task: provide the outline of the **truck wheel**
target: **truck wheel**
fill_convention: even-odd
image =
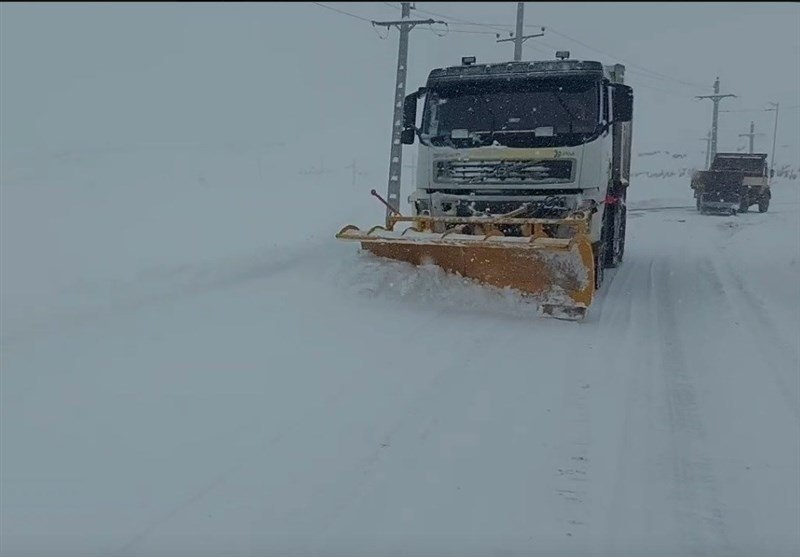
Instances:
[[[603,257],[601,260],[604,268],[608,268],[613,266],[613,261],[614,253],[613,244],[616,233],[616,220],[617,206],[606,206],[603,217],[603,230],[601,235],[603,246]]]
[[[606,229],[605,256],[605,268],[615,268],[621,265],[624,247],[625,207],[620,204],[614,206],[610,214],[608,225]]]
[[[758,205],[759,212],[763,213],[768,211],[769,205],[770,200],[769,197],[764,196],[759,200]]]
[[[606,245],[604,237],[602,240],[594,245],[595,251],[594,262],[595,284],[595,290],[599,290],[602,284],[604,277],[605,244]]]
[[[743,195],[740,200],[739,212],[742,213],[747,213],[749,209],[750,203],[749,197],[747,195]]]
[[[618,263],[620,264],[623,262],[625,249],[626,232],[627,210],[626,206],[622,206],[622,211],[620,233],[619,252]]]

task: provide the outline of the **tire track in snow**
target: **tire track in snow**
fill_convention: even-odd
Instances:
[[[568,420],[563,435],[564,444],[558,453],[553,484],[556,497],[554,504],[564,528],[564,534],[582,547],[589,547],[589,536],[593,527],[591,491],[595,480],[592,473],[593,425],[591,410],[594,394],[607,371],[615,372],[619,367],[617,363],[623,357],[617,349],[621,341],[619,332],[631,330],[629,321],[633,305],[631,296],[627,295],[644,263],[629,254],[627,262],[620,267],[606,274],[606,280],[598,295],[598,304],[594,308],[594,320],[583,323],[577,331],[578,342],[585,342],[587,329],[591,330],[591,344],[583,358],[570,368],[574,373],[565,373],[562,404]]]
[[[720,292],[726,292],[724,303],[733,310],[741,323],[757,322],[759,335],[747,334],[741,336],[743,341],[753,346],[755,351],[761,354],[775,381],[777,389],[796,419],[800,421],[800,376],[796,372],[800,367],[800,354],[786,341],[782,330],[775,323],[760,298],[744,280],[740,269],[735,266],[728,257],[724,259],[724,269],[720,269],[721,264],[715,259],[704,263],[711,271],[715,284]],[[726,235],[724,244],[716,245],[706,242],[709,250],[729,251],[732,237],[752,226],[765,223],[751,220],[743,222],[727,222],[718,224],[717,228]],[[769,342],[759,342],[759,337],[767,338]]]
[[[638,489],[646,489],[652,485],[649,476],[650,472],[637,458],[641,453],[652,454],[650,434],[643,439],[635,436],[635,431],[645,420],[648,432],[655,430],[651,411],[653,382],[651,372],[655,358],[651,349],[626,355],[623,361],[628,367],[621,381],[626,393],[620,419],[621,433],[616,448],[615,471],[613,477],[609,503],[611,511],[607,518],[607,531],[603,532],[605,549],[612,555],[621,553],[621,549],[630,550],[630,536],[624,539],[628,547],[620,548],[620,532],[629,532],[631,527],[630,516],[626,514],[629,492],[639,493],[642,498],[648,499],[652,497],[652,492],[640,493]],[[640,258],[627,276],[625,288],[621,288],[621,298],[627,302],[621,312],[603,325],[625,333],[615,340],[627,346],[642,342],[641,331],[636,325],[649,321],[657,310],[653,293],[653,277],[655,262],[650,254],[643,252]],[[635,519],[643,522],[643,530],[649,531],[653,524],[652,505],[632,505],[639,510]],[[635,284],[639,286],[631,291],[626,290]]]
[[[639,543],[656,543],[652,536],[664,530],[653,513],[654,507],[647,502],[660,499],[653,489],[654,481],[651,459],[654,453],[652,433],[658,429],[653,418],[653,375],[658,357],[652,347],[658,340],[650,337],[651,324],[658,311],[658,303],[653,290],[656,262],[649,246],[640,249],[635,234],[628,254],[608,292],[607,304],[598,323],[603,360],[595,371],[592,429],[595,433],[592,446],[595,456],[596,473],[590,486],[595,499],[592,503],[591,548],[601,555],[616,555],[630,552]],[[650,348],[646,350],[635,349],[642,346]]]
[[[436,372],[432,380],[416,391],[404,408],[380,436],[381,440],[380,445],[358,461],[357,467],[361,477],[344,496],[325,513],[327,517],[315,525],[319,531],[329,535],[337,532],[336,521],[351,508],[364,498],[370,490],[374,488],[382,464],[392,458],[392,453],[402,450],[409,453],[409,446],[398,447],[394,441],[400,436],[420,445],[425,444],[441,420],[439,408],[434,402],[448,393],[452,395],[454,384],[457,391],[462,391],[480,375],[485,372],[487,366],[466,365],[462,359],[456,358],[449,364]],[[483,331],[478,330],[468,337],[463,337],[458,346],[468,346],[473,353],[482,354],[487,352],[478,349],[483,345],[488,345],[495,349],[503,347],[496,342],[500,339],[506,340],[501,334],[487,335]],[[433,343],[420,360],[424,362],[428,353],[441,351],[441,347],[437,343]],[[434,317],[439,318],[446,310],[439,310]],[[455,354],[464,353],[462,349],[453,349]],[[418,330],[412,334],[417,338],[422,335]],[[471,371],[467,376],[465,370]]]
[[[462,430],[453,421],[455,416],[468,417],[481,406],[481,400],[503,404],[504,427],[510,427],[521,410],[526,411],[531,395],[520,384],[532,381],[529,375],[533,370],[523,367],[495,383],[490,372],[497,365],[497,354],[518,349],[526,334],[509,335],[501,330],[487,334],[487,329],[475,329],[474,333],[463,337],[457,346],[450,347],[456,355],[469,354],[467,358],[456,356],[453,361],[439,369],[435,378],[417,391],[383,428],[380,446],[359,457],[348,476],[337,480],[350,487],[310,509],[311,514],[302,516],[304,525],[328,538],[338,538],[347,533],[353,536],[354,520],[368,509],[374,509],[375,502],[393,481],[414,483],[425,480],[426,474],[451,470],[455,475],[473,472],[469,465],[448,469],[449,457],[441,455],[442,446],[432,444],[432,439],[453,439],[461,434],[481,436],[488,432],[469,428]],[[395,500],[380,500],[386,516],[399,512],[401,507],[391,507]],[[424,507],[442,502],[435,493],[430,500],[417,500],[410,505]],[[418,357],[421,362],[427,361],[426,353],[441,351],[440,343],[434,342]],[[512,401],[505,397],[504,384],[517,384]],[[469,485],[463,485],[462,497],[469,497]],[[518,515],[514,519],[524,525],[526,515]],[[520,483],[531,482],[528,478],[521,478]]]
[[[685,552],[693,554],[706,554],[723,549],[729,555],[731,549],[725,529],[725,522],[715,491],[713,470],[711,464],[702,453],[703,438],[705,434],[698,410],[698,404],[680,333],[675,304],[676,296],[674,280],[669,269],[674,267],[671,260],[660,261],[653,278],[657,309],[656,322],[659,337],[657,362],[665,390],[667,419],[669,423],[669,443],[673,489],[677,498],[675,511]],[[705,528],[698,528],[698,520]]]
[[[761,354],[766,365],[770,370],[783,399],[798,421],[800,421],[800,401],[797,397],[800,393],[797,371],[800,367],[800,356],[784,341],[782,331],[776,326],[756,294],[744,283],[740,271],[726,260],[726,273],[715,273],[722,278],[719,283],[728,293],[727,300],[733,301],[732,306],[743,324],[755,320],[758,324],[759,333],[770,340],[769,346],[754,337],[752,343]],[[795,376],[789,375],[794,371]]]

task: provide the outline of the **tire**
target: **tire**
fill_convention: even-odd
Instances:
[[[701,200],[699,195],[697,196],[696,197],[696,205],[697,211],[702,213]]]
[[[594,268],[595,280],[595,290],[599,290],[602,285],[604,278],[604,269],[605,249],[606,243],[604,237],[601,241],[595,244]]]
[[[624,259],[626,236],[627,210],[626,206],[624,204],[622,208],[621,225],[621,234],[619,246],[619,256],[618,263],[621,264]]]
[[[624,242],[626,209],[623,204],[614,205],[612,211],[606,215],[611,215],[607,224],[606,230],[605,261],[604,263],[606,268],[616,268],[621,264],[624,251]]]
[[[739,211],[741,213],[747,213],[749,209],[750,203],[749,196],[745,195],[743,195],[740,200]]]
[[[608,268],[612,266],[613,260],[613,239],[615,235],[614,222],[617,207],[613,205],[606,205],[603,216],[603,229],[601,235],[603,246],[603,253],[602,264],[604,268]]]
[[[770,197],[764,196],[759,200],[758,204],[758,208],[760,213],[764,213],[768,211],[770,201]]]

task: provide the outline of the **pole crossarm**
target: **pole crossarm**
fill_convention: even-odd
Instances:
[[[702,99],[708,98],[713,100],[720,99],[728,97],[737,97],[737,95],[733,94],[717,94],[713,95],[703,95],[695,96],[695,98]]]
[[[374,26],[395,27],[399,29],[401,25],[410,26],[409,29],[417,25],[426,24],[446,24],[446,22],[432,19],[425,20],[412,20],[380,21],[371,21],[372,25]]]
[[[544,36],[545,34],[544,32],[540,33],[529,35],[522,36],[520,40],[524,42],[526,40],[530,38],[534,38]],[[496,41],[498,43],[505,42],[509,42],[517,40],[514,36],[509,38],[501,39],[498,38]],[[544,31],[544,28],[541,29]],[[499,37],[499,33],[497,36]]]

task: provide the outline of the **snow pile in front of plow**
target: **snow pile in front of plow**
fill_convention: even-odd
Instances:
[[[542,260],[548,267],[551,271],[554,282],[556,283],[550,293],[546,294],[549,303],[556,303],[551,301],[550,297],[560,295],[564,291],[557,285],[566,284],[574,284],[576,289],[582,289],[588,286],[589,278],[589,271],[583,263],[577,248],[573,248],[568,252],[562,252],[558,251],[541,253]],[[572,300],[568,296],[566,300]]]
[[[337,272],[337,280],[344,291],[356,298],[367,298],[376,301],[400,302],[416,308],[423,307],[440,311],[456,311],[470,313],[490,314],[498,316],[531,318],[539,316],[539,305],[545,303],[562,303],[571,300],[562,289],[556,286],[548,293],[537,296],[525,295],[511,288],[501,288],[482,284],[475,280],[448,272],[433,264],[416,266],[409,263],[381,258],[366,252],[360,252],[342,262]]]

